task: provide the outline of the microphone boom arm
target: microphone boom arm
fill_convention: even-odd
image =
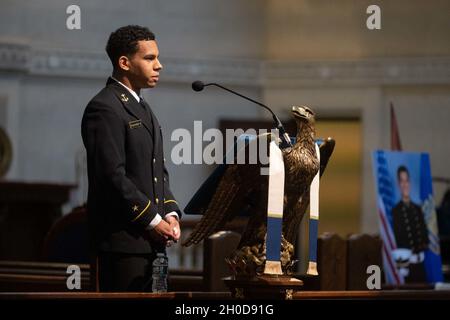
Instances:
[[[288,147],[292,147],[292,145],[290,139],[281,122],[279,119],[270,108],[263,104],[257,101],[245,96],[241,94],[216,83],[207,83],[209,84],[204,84],[204,86],[208,86],[213,85],[218,87],[229,92],[239,96],[260,106],[264,108],[270,112],[277,129],[278,129],[282,138],[281,139],[281,147],[284,148]]]

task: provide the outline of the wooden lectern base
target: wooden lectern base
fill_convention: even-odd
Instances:
[[[269,299],[292,300],[294,292],[301,290],[303,286],[303,281],[289,276],[264,275],[250,278],[240,278],[230,277],[224,278],[224,281],[230,290],[233,297],[239,299]]]

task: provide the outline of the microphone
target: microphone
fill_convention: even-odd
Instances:
[[[235,91],[222,86],[222,85],[215,83],[208,83],[206,84],[201,81],[197,80],[192,83],[192,89],[197,92],[202,91],[204,87],[213,85],[241,97],[258,105],[264,108],[270,112],[272,116],[274,123],[275,127],[279,130],[281,138],[281,145],[280,143],[281,148],[292,147],[292,145],[289,136],[285,130],[280,120],[269,107],[261,103],[239,93]]]
[[[194,81],[192,84],[192,89],[197,92],[201,91],[203,90],[205,86],[203,82],[201,81]]]

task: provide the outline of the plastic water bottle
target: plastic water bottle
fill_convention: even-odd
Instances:
[[[152,269],[152,292],[156,293],[167,292],[167,284],[168,264],[168,260],[167,256],[163,253],[157,253],[157,256],[153,262]]]

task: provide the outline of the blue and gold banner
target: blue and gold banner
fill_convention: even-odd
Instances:
[[[266,249],[266,263],[264,273],[269,274],[282,274],[281,264],[280,260],[281,240],[283,215],[284,195],[284,185],[285,177],[283,156],[281,150],[273,140],[270,144],[269,163],[269,180],[268,197],[267,226]]]
[[[320,169],[315,176],[311,184],[310,189],[310,209],[309,232],[309,260],[307,274],[310,275],[318,275],[317,264],[317,246],[318,232],[319,210],[319,193]],[[315,146],[316,154],[320,164],[320,152],[319,147],[316,142]]]

